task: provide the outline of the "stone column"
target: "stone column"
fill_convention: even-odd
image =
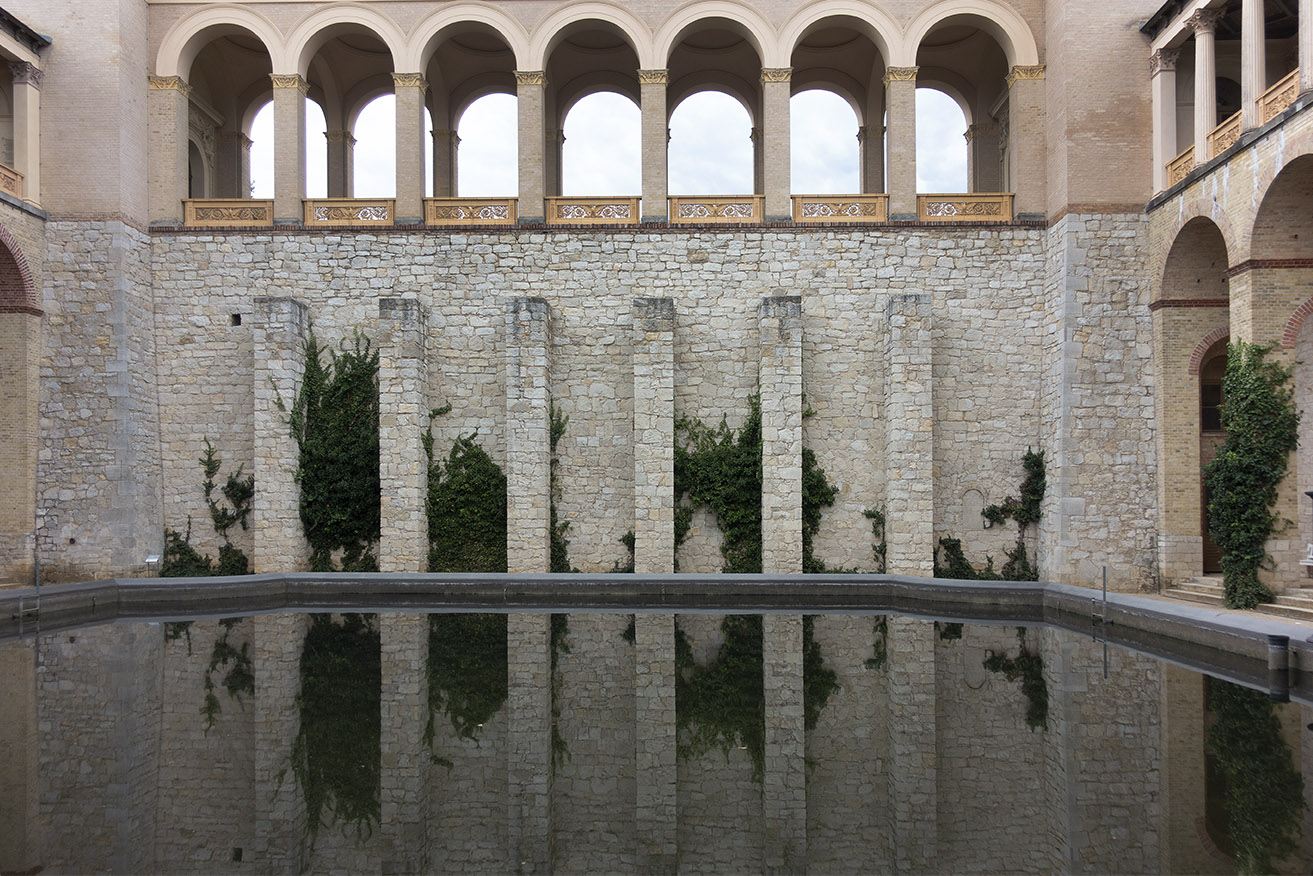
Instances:
[[[1267,89],[1266,70],[1266,45],[1264,0],[1242,0],[1241,49],[1241,97],[1242,129],[1249,130],[1259,127],[1262,123],[1257,100]]]
[[[934,872],[937,843],[937,763],[936,748],[935,631],[934,622],[890,615],[887,630],[888,701],[892,711],[890,723],[889,796],[892,806],[893,846],[896,872]]]
[[[764,68],[761,73],[764,138],[763,161],[765,205],[765,217],[767,221],[792,221],[791,187],[790,126],[791,68]]]
[[[917,215],[916,186],[916,118],[915,96],[917,67],[889,67],[884,78],[887,119],[888,178],[889,208],[890,218],[897,221],[914,221]]]
[[[765,194],[764,141],[764,136],[760,126],[754,126],[749,133],[753,149],[753,194]]]
[[[253,619],[252,658],[254,678],[254,843],[251,856],[253,869],[268,873],[299,873],[304,871],[308,855],[306,847],[307,826],[303,792],[289,766],[292,748],[298,734],[299,714],[296,700],[300,691],[299,664],[309,620],[307,614],[256,615]]]
[[[270,78],[272,83],[274,116],[274,153],[276,157],[274,179],[274,222],[279,225],[301,225],[303,221],[303,201],[306,189],[306,123],[305,100],[309,84],[298,74],[284,75],[272,74]]]
[[[250,198],[249,153],[251,141],[242,131],[222,130],[218,133],[216,148],[216,197],[225,198]]]
[[[665,69],[638,70],[640,89],[642,137],[642,222],[666,222],[668,217],[668,146],[669,134],[666,102],[668,73]]]
[[[188,147],[190,87],[180,76],[149,76],[148,109],[150,120],[148,154],[151,167],[149,190],[150,222],[154,225],[181,225],[183,220],[183,200],[188,197]],[[28,159],[31,164],[38,155],[30,153]],[[15,130],[15,147],[17,160],[18,138]]]
[[[805,872],[807,859],[807,831],[803,665],[803,619],[801,615],[769,615],[763,615],[763,670],[765,729],[764,744],[763,805],[766,827],[765,870],[777,873]]]
[[[545,95],[546,77],[543,71],[517,71],[515,75],[517,86],[519,177],[518,196],[518,217],[520,223],[529,224],[543,223],[545,216],[546,171],[545,158]]]
[[[42,324],[43,311],[37,305],[35,290],[0,290],[0,470],[5,473],[5,488],[0,497],[0,584],[31,585],[35,579],[35,539],[38,449],[40,442],[40,376]],[[16,267],[11,260],[7,266],[5,280],[11,283],[18,280]]]
[[[6,753],[0,761],[0,867],[7,873],[37,873],[43,870],[42,839],[42,819],[40,813],[39,757],[41,749],[37,718],[36,655],[33,645],[21,640],[0,644],[0,695],[5,703],[6,719],[0,722],[0,750]],[[671,702],[673,728],[673,696]]]
[[[548,572],[550,564],[549,510],[550,504],[550,307],[543,298],[513,298],[506,303],[506,470],[508,485],[508,568],[509,572],[538,573]]]
[[[883,125],[875,126],[859,126],[857,137],[859,144],[860,176],[860,188],[862,194],[874,194],[882,192],[884,187],[884,172]]]
[[[1171,49],[1163,49],[1152,55],[1150,63],[1153,123],[1153,175],[1155,191],[1164,191],[1168,186],[1166,166],[1178,153],[1176,131],[1176,63],[1180,51]]]
[[[675,686],[675,619],[673,614],[636,614],[635,619],[635,745],[636,755],[635,772],[636,802],[635,821],[638,838],[640,872],[670,874],[678,872],[677,811],[677,744]],[[646,572],[639,566],[636,571],[642,575]]]
[[[418,225],[424,222],[423,198],[425,181],[424,116],[428,83],[421,73],[393,73],[396,98],[396,180],[395,189],[396,205],[396,225]]]
[[[356,141],[349,131],[341,130],[325,131],[327,143],[327,197],[332,198],[353,198],[353,181],[354,161],[353,152]]]
[[[964,135],[967,143],[968,167],[968,190],[974,192],[998,192],[1002,190],[1002,184],[1000,176],[999,148],[1000,126],[992,121],[969,126]]]
[[[552,864],[551,673],[550,642],[550,614],[511,614],[508,618],[508,695],[507,704],[508,730],[508,846],[507,873],[549,873]]]
[[[1217,8],[1199,10],[1186,21],[1193,28],[1195,36],[1194,106],[1194,144],[1196,165],[1200,165],[1210,159],[1208,136],[1218,123],[1216,115],[1216,80],[1215,27],[1225,11]]]
[[[254,302],[253,337],[254,428],[256,489],[252,517],[254,531],[253,572],[305,571],[310,553],[299,520],[300,489],[295,479],[299,451],[279,404],[289,408],[295,400],[304,372],[304,346],[310,321],[306,307],[291,297],[257,297]]]
[[[435,197],[451,197],[456,195],[458,134],[453,130],[444,130],[434,129],[433,134],[433,184]]]
[[[1298,17],[1298,37],[1299,89],[1300,94],[1313,90],[1313,0],[1299,0]]]
[[[545,131],[545,161],[546,175],[544,183],[544,191],[547,196],[559,196],[562,192],[564,131],[552,128]]]
[[[1021,218],[1042,218],[1046,211],[1047,162],[1044,93],[1045,66],[1014,66],[1006,79],[1009,90],[1008,94],[1010,183],[1015,194],[1014,214]]]
[[[674,488],[674,352],[675,306],[672,298],[638,298],[633,300],[634,340],[634,448],[635,482],[634,505],[635,569],[638,574],[669,574],[673,572],[674,544],[673,521],[675,503]]]
[[[428,395],[426,313],[421,301],[403,298],[380,298],[378,303],[380,339],[379,383],[381,520],[379,559],[381,572],[423,572],[428,570],[427,480],[428,466],[421,439],[427,427]]]
[[[897,294],[889,296],[885,307],[886,327],[884,357],[886,374],[884,411],[886,471],[887,573],[930,577],[933,573],[933,516],[932,296],[925,294]]]
[[[427,831],[431,758],[423,739],[428,717],[428,679],[427,672],[429,623],[427,614],[378,614],[381,654],[380,745],[380,826],[383,842],[382,872],[394,874],[429,873]]]
[[[13,134],[15,170],[24,175],[24,200],[40,204],[40,92],[42,81],[42,70],[28,63],[10,63],[13,85]],[[187,122],[185,115],[181,131],[184,138],[184,162],[185,157]],[[171,114],[167,114],[167,119],[176,123]],[[183,172],[181,185],[185,186],[185,174]]]
[[[772,574],[789,574],[802,572],[802,305],[801,297],[765,297],[760,305],[758,322],[760,351],[759,380],[762,417],[762,513],[763,571]]]

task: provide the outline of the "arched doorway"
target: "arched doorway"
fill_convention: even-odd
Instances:
[[[1209,494],[1201,473],[1215,459],[1227,435],[1222,426],[1221,410],[1224,399],[1223,383],[1227,364],[1227,339],[1223,338],[1214,343],[1205,354],[1199,370],[1199,451],[1201,478],[1200,484],[1202,553],[1202,569],[1205,575],[1221,573],[1221,552],[1209,536],[1208,513]]]

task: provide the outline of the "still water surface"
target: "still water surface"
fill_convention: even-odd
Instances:
[[[6,755],[0,770],[0,866],[1,871],[223,873],[306,872],[1228,872],[1313,870],[1302,768],[1313,759],[1309,709],[1066,631],[867,615],[550,615],[278,614],[169,623],[121,622],[0,644],[0,676],[7,688],[0,728]]]

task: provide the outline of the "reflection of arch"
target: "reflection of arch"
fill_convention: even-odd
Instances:
[[[270,21],[248,7],[226,4],[207,7],[178,21],[164,37],[156,54],[155,73],[159,76],[181,76],[184,80],[188,78],[196,56],[210,41],[235,32],[249,33],[261,42],[270,56],[274,71],[281,68],[283,43],[279,31]]]
[[[288,48],[282,63],[292,65],[292,69],[275,69],[275,73],[295,73],[306,77],[312,59],[327,42],[342,32],[365,30],[380,40],[390,52],[394,71],[399,61],[405,61],[405,38],[392,21],[369,8],[353,4],[340,4],[318,10],[307,17],[294,29],[287,42]],[[415,72],[401,70],[397,72]]]
[[[655,67],[667,67],[672,52],[687,35],[699,29],[703,25],[731,30],[746,39],[755,51],[762,67],[785,67],[790,64],[787,54],[782,57],[771,37],[772,29],[766,20],[751,6],[730,0],[712,0],[689,6],[672,16],[656,34],[653,56]]]
[[[1208,355],[1216,346],[1219,341],[1229,339],[1229,327],[1220,327],[1213,330],[1203,337],[1196,346],[1190,358],[1187,371],[1191,376],[1198,376],[1202,365],[1206,358],[1214,358]]]
[[[0,313],[24,313],[40,317],[43,313],[38,302],[30,268],[21,247],[16,239],[7,228],[0,226]]]
[[[598,25],[621,36],[636,53],[640,69],[663,67],[665,61],[654,56],[651,33],[644,24],[623,7],[605,2],[572,3],[560,9],[539,23],[535,29],[529,49],[528,62],[531,66],[524,69],[537,70],[545,69],[552,53],[562,40],[578,26]]]
[[[427,70],[432,58],[442,43],[465,25],[475,24],[492,33],[504,42],[514,55],[516,68],[521,70],[538,69],[526,66],[530,63],[529,36],[517,20],[486,4],[460,3],[444,7],[426,18],[416,27],[403,59],[398,62],[414,66],[412,70],[401,69],[397,72],[411,72]]]
[[[941,0],[918,15],[907,31],[907,38],[903,45],[904,57],[890,60],[890,66],[915,66],[916,53],[925,37],[937,26],[955,19],[961,19],[980,28],[996,40],[1006,56],[1009,67],[1022,66],[1036,66],[1040,64],[1038,49],[1030,28],[1024,19],[1014,10],[992,0]]]
[[[886,64],[896,66],[891,60],[892,47],[899,44],[901,30],[893,19],[880,10],[866,4],[849,0],[824,0],[798,11],[786,24],[779,35],[778,45],[787,65],[793,53],[810,32],[823,27],[849,27],[870,39],[875,45]]]

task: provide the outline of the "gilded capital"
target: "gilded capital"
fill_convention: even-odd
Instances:
[[[394,86],[398,88],[403,87],[413,87],[423,89],[427,89],[429,84],[421,73],[393,73]]]
[[[1045,65],[1037,65],[1035,66],[1013,66],[1005,80],[1006,84],[1010,89],[1017,81],[1026,80],[1041,80],[1045,78]]]
[[[1174,72],[1180,51],[1176,49],[1163,48],[1154,53],[1150,59],[1150,76],[1155,76],[1161,72]]]
[[[43,71],[30,63],[22,62],[11,62],[9,65],[11,73],[13,84],[29,85],[39,90],[42,83]]]
[[[1197,11],[1186,20],[1185,24],[1192,28],[1195,34],[1207,32],[1214,32],[1218,23],[1224,15],[1225,10],[1218,8],[1205,8]]]
[[[887,67],[885,75],[883,79],[883,85],[888,86],[890,82],[899,81],[908,81],[915,82],[919,67]]]
[[[667,85],[669,81],[668,70],[664,69],[654,69],[644,70],[640,69],[638,72],[638,78],[640,85]]]
[[[297,74],[271,74],[270,77],[272,88],[276,89],[285,88],[296,88],[303,96],[307,94],[309,88],[308,84],[304,78]]]
[[[191,88],[180,76],[165,76],[165,77],[150,75],[148,88],[152,91],[177,91],[181,93],[185,96],[190,96]]]
[[[764,84],[769,83],[787,83],[791,81],[792,67],[785,68],[762,68],[760,81]]]
[[[514,73],[517,86],[528,86],[533,85],[542,86],[546,86],[546,76],[545,71],[516,71]]]

